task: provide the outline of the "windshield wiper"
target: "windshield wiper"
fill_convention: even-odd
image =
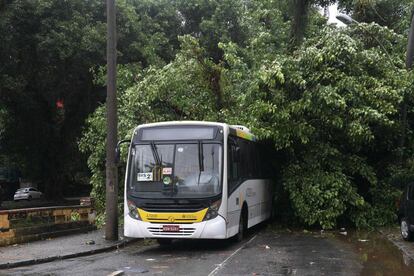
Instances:
[[[199,168],[199,172],[197,184],[199,185],[200,183],[201,172],[204,171],[203,156],[203,145],[201,141],[199,139],[198,142],[198,150]]]
[[[161,161],[157,150],[154,141],[151,141],[150,143],[152,152],[156,163],[153,169],[152,168],[153,174],[153,180],[156,181],[161,181],[162,169],[161,170],[162,160]]]
[[[203,172],[204,170],[204,164],[203,147],[203,143],[199,140],[198,142],[199,156],[198,155],[199,160],[199,164],[200,174],[202,170]]]
[[[156,163],[156,165],[160,166],[161,164],[161,163],[156,147],[154,143],[154,141],[151,141],[150,143],[152,152]]]

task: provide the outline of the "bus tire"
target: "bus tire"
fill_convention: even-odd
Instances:
[[[158,244],[161,246],[166,246],[171,245],[172,241],[173,240],[168,238],[164,238],[162,239],[157,239]]]
[[[235,239],[237,242],[241,242],[244,238],[246,236],[247,228],[247,218],[248,220],[247,213],[247,209],[246,205],[243,205],[243,206],[240,217],[239,224],[239,228],[238,232],[235,237]]]

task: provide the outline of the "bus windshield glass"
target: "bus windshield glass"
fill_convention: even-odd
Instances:
[[[221,192],[221,185],[220,181],[222,162],[222,148],[220,144],[210,143],[203,143],[200,141],[194,143],[170,144],[158,144],[154,143],[137,145],[132,148],[129,181],[129,191],[139,197],[152,198],[164,197],[185,198],[199,198],[215,196]]]

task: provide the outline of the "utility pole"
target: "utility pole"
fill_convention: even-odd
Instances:
[[[117,109],[116,86],[116,23],[115,0],[107,0],[107,84],[107,96],[106,100],[107,118],[107,133],[106,156],[106,213],[105,236],[106,240],[118,240],[118,210],[117,205],[118,189],[117,168],[115,162],[115,150],[117,143]]]

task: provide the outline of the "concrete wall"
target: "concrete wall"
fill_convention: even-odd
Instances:
[[[83,232],[97,228],[94,225],[95,212],[91,206],[83,206],[77,205],[75,206],[49,207],[9,210],[0,211],[0,246],[10,245],[11,244],[20,243],[52,237],[78,232]]]

